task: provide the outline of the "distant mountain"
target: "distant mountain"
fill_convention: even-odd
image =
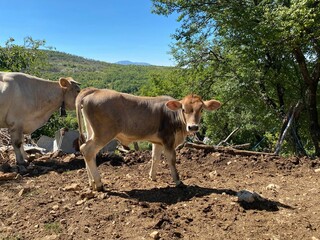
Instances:
[[[137,65],[146,66],[150,66],[151,64],[143,62],[133,62],[126,60],[122,60],[124,61],[119,61],[114,64],[125,65]]]

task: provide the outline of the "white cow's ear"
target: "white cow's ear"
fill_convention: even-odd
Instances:
[[[174,111],[178,110],[182,108],[182,105],[179,101],[173,100],[169,101],[166,103],[166,105],[169,109]]]
[[[220,108],[221,104],[219,101],[215,100],[207,100],[209,101],[204,101],[204,109],[210,111],[215,110],[219,108]]]
[[[63,77],[59,79],[59,83],[62,88],[68,88],[71,84],[69,79],[71,78],[65,78]]]

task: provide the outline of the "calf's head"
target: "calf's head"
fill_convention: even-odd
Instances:
[[[191,132],[196,132],[199,130],[199,126],[201,117],[202,110],[212,111],[218,109],[221,105],[220,101],[214,100],[203,101],[201,97],[197,95],[193,94],[192,94],[185,97],[181,100],[179,101],[175,100],[171,100],[166,103],[167,108],[174,111],[182,110],[183,121],[185,122],[186,126],[186,131]]]
[[[60,86],[63,90],[64,94],[64,99],[63,99],[65,106],[68,110],[74,110],[75,108],[75,100],[80,91],[79,83],[75,81],[70,77],[66,77],[68,78],[60,78],[59,81]]]

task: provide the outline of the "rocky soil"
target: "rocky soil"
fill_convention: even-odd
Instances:
[[[0,239],[144,239],[304,239],[315,240],[320,239],[320,160],[294,157],[288,158],[258,155],[248,156],[187,148],[183,148],[177,152],[178,158],[177,168],[186,188],[177,188],[173,185],[169,170],[164,160],[160,165],[156,183],[148,179],[150,151],[133,152],[117,155],[104,155],[98,159],[99,169],[106,189],[102,192],[94,192],[89,189],[83,158],[80,154],[48,156],[34,155],[31,165],[19,175],[14,164],[12,151],[0,151]]]

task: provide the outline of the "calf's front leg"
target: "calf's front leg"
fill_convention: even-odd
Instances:
[[[176,168],[176,153],[174,149],[175,148],[165,148],[164,152],[170,169],[172,178],[176,185],[177,186],[182,186],[183,184],[180,180],[179,175]]]

